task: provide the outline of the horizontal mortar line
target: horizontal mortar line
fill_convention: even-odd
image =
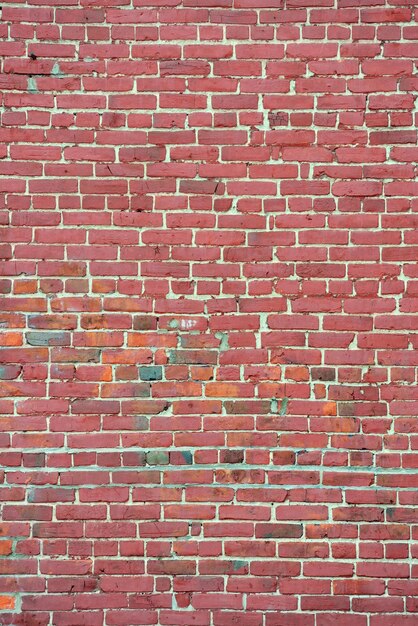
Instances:
[[[265,465],[233,464],[207,464],[179,465],[165,464],[167,465],[133,466],[126,466],[114,468],[108,468],[102,465],[92,466],[56,467],[29,468],[17,466],[13,467],[4,467],[6,473],[17,472],[35,473],[38,471],[63,474],[67,472],[79,472],[98,471],[113,473],[135,471],[168,471],[172,471],[225,470],[239,470],[273,472],[271,471],[289,472],[354,473],[361,473],[387,475],[398,475],[411,476],[418,475],[418,468],[412,471],[407,468],[389,468],[365,466],[337,466],[303,466],[303,469],[294,465]],[[63,454],[82,453],[89,453],[89,449],[75,449],[70,452],[61,448],[51,449],[53,453],[59,452]],[[101,448],[99,453],[119,452],[119,449],[111,448]],[[137,452],[139,448],[121,448],[120,450],[126,452]],[[182,453],[180,449],[174,448],[167,451]],[[152,447],[140,449],[147,451],[156,449]],[[340,485],[351,489],[352,485]],[[215,483],[227,486],[230,483]],[[299,485],[290,484],[291,489]],[[371,488],[368,484],[360,488]],[[315,487],[315,485],[304,485],[308,487]],[[29,449],[33,453],[34,447]],[[15,448],[12,452],[19,452]],[[396,486],[383,488],[396,488]],[[276,487],[281,485],[269,485]]]

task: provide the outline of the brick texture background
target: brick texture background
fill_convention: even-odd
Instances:
[[[1,201],[1,427],[0,624],[34,626],[194,625],[199,626],[416,626],[418,622],[418,424],[417,420],[418,272],[417,127],[418,49],[417,2],[403,0],[30,0],[3,3],[0,26],[1,77],[0,181]]]

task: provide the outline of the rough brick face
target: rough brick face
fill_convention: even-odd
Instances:
[[[0,24],[1,81],[0,176],[1,267],[0,434],[0,624],[20,626],[231,626],[412,626],[418,624],[418,428],[417,424],[418,272],[417,94],[418,4],[407,0],[23,0],[3,3]]]

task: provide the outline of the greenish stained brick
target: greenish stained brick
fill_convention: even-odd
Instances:
[[[145,381],[153,381],[162,379],[162,366],[144,366],[140,368],[140,378]]]
[[[232,564],[234,572],[235,571],[236,571],[247,566],[247,562],[242,560],[234,560]]]
[[[70,337],[69,333],[61,332],[26,332],[26,340],[29,345],[36,346],[62,346],[70,344]]]
[[[279,413],[282,416],[286,415],[287,408],[288,404],[288,398],[286,397],[282,399],[282,401]]]
[[[193,456],[191,452],[189,451],[181,451],[182,456],[186,463],[187,464],[192,464],[193,462]]]
[[[20,375],[22,368],[22,366],[18,365],[7,365],[3,366],[0,366],[0,379],[5,380],[12,380],[16,378]]]
[[[168,362],[171,364],[177,364],[177,357],[178,351],[171,350],[169,351],[168,352]]]
[[[146,457],[146,461],[148,465],[167,465],[169,462],[169,455],[167,452],[159,451],[154,451],[147,452]]]

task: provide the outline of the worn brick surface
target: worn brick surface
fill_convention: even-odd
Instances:
[[[1,276],[0,624],[20,626],[233,626],[413,626],[418,624],[418,426],[417,418],[418,316],[418,203],[417,162],[418,4],[412,0],[25,0],[2,3],[0,26],[1,86],[0,170]]]

